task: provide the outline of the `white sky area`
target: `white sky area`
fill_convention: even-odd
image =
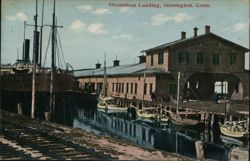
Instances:
[[[58,29],[58,31],[65,61],[72,65],[74,69],[93,68],[98,61],[103,64],[105,52],[107,55],[107,66],[111,66],[116,58],[121,61],[120,64],[133,64],[139,61],[138,56],[142,55],[141,51],[150,48],[166,43],[180,39],[181,31],[185,31],[188,37],[193,36],[193,29],[195,26],[199,28],[198,35],[204,33],[204,25],[211,25],[211,32],[247,48],[249,48],[249,0],[150,0],[57,0],[56,2],[56,10],[57,24],[64,27]],[[34,24],[35,6],[35,0],[2,0],[1,16],[1,63],[5,64],[9,63],[14,64],[17,58],[22,59],[22,45],[24,37],[24,20],[29,24]],[[51,52],[50,45],[46,54],[47,46],[51,28],[47,26],[43,28],[43,64],[50,67],[50,63]],[[45,0],[44,24],[52,24],[52,13],[53,5],[52,0]],[[32,51],[33,33],[34,27],[30,26],[26,26],[25,37],[31,39],[30,59],[32,57]],[[193,8],[168,7],[164,7],[164,4],[192,4]],[[38,25],[41,25],[42,5],[43,0],[38,0]],[[118,7],[110,6],[110,3],[121,4],[136,4],[137,7]],[[153,3],[161,5],[158,7],[138,7],[139,3],[140,5]],[[246,57],[245,67],[249,70],[249,52]],[[208,7],[196,7],[202,4],[210,5]]]

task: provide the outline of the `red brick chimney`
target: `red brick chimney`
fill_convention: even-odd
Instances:
[[[181,39],[185,39],[186,37],[186,32],[183,32],[182,30],[181,35]]]
[[[207,25],[205,27],[205,34],[211,33],[210,32],[210,27],[211,26]]]

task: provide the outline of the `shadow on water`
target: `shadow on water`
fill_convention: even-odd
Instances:
[[[132,142],[142,145],[149,148],[158,149],[186,156],[192,158],[196,158],[195,141],[202,140],[204,144],[204,154],[205,158],[209,159],[220,160],[227,160],[230,147],[225,145],[220,139],[220,135],[217,123],[214,124],[212,128],[208,131],[204,129],[203,131],[195,129],[185,128],[178,126],[173,125],[170,123],[166,124],[163,126],[157,122],[150,122],[138,119],[134,119],[130,113],[112,113],[114,112],[109,113],[91,109],[93,110],[82,108],[78,110],[78,114],[74,118],[73,128],[80,128],[92,132],[99,134],[103,134],[109,136],[121,138],[126,140]]]
[[[220,133],[218,121],[220,122],[221,118],[215,115],[214,122],[211,127],[211,129],[204,129],[202,126],[194,129],[190,128],[185,128],[173,125],[170,123],[161,124],[156,121],[147,121],[136,118],[136,111],[122,113],[105,111],[98,111],[96,107],[96,100],[95,96],[88,94],[66,93],[61,93],[56,95],[56,101],[55,105],[56,109],[55,122],[75,128],[79,128],[99,134],[115,137],[139,144],[146,147],[154,149],[158,149],[186,156],[192,158],[196,158],[195,141],[200,140],[204,142],[204,157],[208,159],[221,160],[227,160],[230,148],[234,146],[245,146],[243,140],[236,140],[231,144],[232,139],[228,141],[226,137],[222,138]],[[23,108],[23,114],[30,116],[31,98],[30,93],[21,92],[23,93],[14,92],[16,93],[4,93],[3,98],[2,109],[17,113],[17,103],[21,103]],[[37,109],[36,116],[41,119],[44,119],[44,112],[48,111],[49,99],[49,93],[37,93]]]

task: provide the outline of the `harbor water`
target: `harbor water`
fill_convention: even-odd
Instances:
[[[57,121],[61,123],[72,126],[74,128],[78,128],[101,135],[125,140],[129,142],[135,143],[148,148],[163,150],[169,152],[195,159],[196,155],[195,142],[199,140],[203,142],[204,156],[206,159],[221,160],[228,160],[228,155],[231,147],[245,147],[246,141],[242,140],[229,138],[221,135],[219,131],[219,126],[215,124],[212,129],[198,128],[185,128],[171,124],[170,122],[166,123],[160,123],[156,120],[152,121],[148,120],[144,120],[136,116],[129,112],[103,111],[97,110],[97,107],[77,107],[75,112],[71,113],[67,113],[67,121],[62,118]]]

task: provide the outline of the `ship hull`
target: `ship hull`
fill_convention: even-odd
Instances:
[[[32,73],[23,73],[19,74],[15,74],[1,75],[1,83],[2,91],[31,91],[32,89]],[[54,85],[53,83],[54,89],[52,89],[56,92],[71,91],[77,91],[78,89],[78,83],[72,75],[68,74],[55,74],[54,77]],[[51,74],[49,73],[37,73],[36,76],[35,82],[35,87],[36,91],[47,92],[51,91],[50,90]]]

